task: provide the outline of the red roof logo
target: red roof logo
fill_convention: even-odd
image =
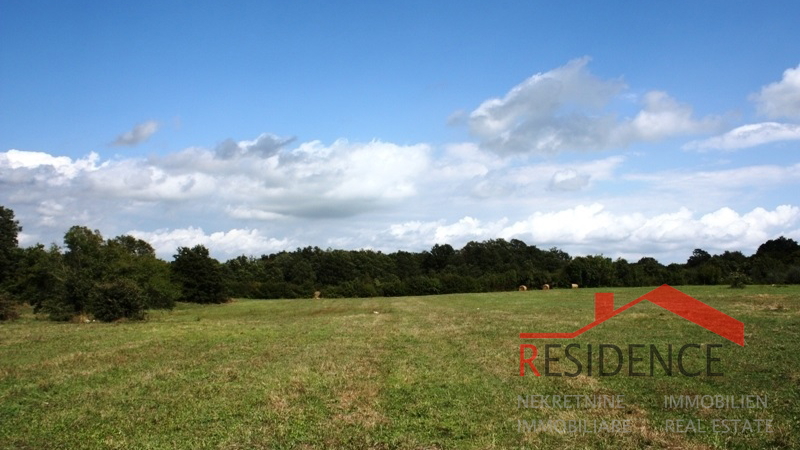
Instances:
[[[733,318],[680,291],[665,284],[653,290],[631,302],[617,309],[614,309],[614,293],[595,293],[595,321],[572,333],[520,333],[520,338],[527,339],[556,338],[573,338],[589,330],[644,300],[647,300],[675,314],[739,345],[744,347],[744,323]]]

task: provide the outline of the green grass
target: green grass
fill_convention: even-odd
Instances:
[[[52,323],[26,312],[21,320],[0,325],[0,448],[225,448],[477,449],[508,448],[800,448],[800,287],[750,286],[740,291],[721,287],[681,287],[683,291],[745,323],[746,347],[738,346],[645,301],[574,340],[525,341],[518,338],[519,332],[569,332],[593,321],[593,292],[611,290],[563,290],[394,298],[318,300],[240,300],[231,304],[204,306],[181,304],[172,312],[152,311],[144,323]],[[723,377],[648,376],[519,377],[519,344],[572,343],[589,344],[613,343],[621,347],[636,343],[680,346],[690,342],[724,345],[715,351]],[[518,409],[517,396],[532,394],[625,394],[624,410]],[[768,409],[732,410],[663,410],[661,400],[668,394],[768,395]],[[664,432],[664,419],[694,418],[773,419],[773,433],[722,434]],[[517,420],[548,419],[631,419],[632,433],[562,434],[551,432],[518,433]],[[651,288],[614,289],[617,307],[647,292]],[[687,364],[700,365],[694,356]]]

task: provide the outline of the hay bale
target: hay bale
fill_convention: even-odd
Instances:
[[[520,291],[527,291],[527,286],[524,285],[520,285],[518,289]]]
[[[550,290],[550,288],[549,284],[543,284],[542,286],[542,290]]]

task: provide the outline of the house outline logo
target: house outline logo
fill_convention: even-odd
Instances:
[[[741,346],[744,346],[744,323],[666,284],[665,284],[614,310],[614,293],[595,293],[595,320],[574,332],[568,333],[520,333],[519,337],[523,339],[537,339],[574,338],[643,301],[647,300],[677,315]]]

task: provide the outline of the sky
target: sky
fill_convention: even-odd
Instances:
[[[86,225],[109,238],[127,233],[149,241],[163,259],[171,260],[179,246],[205,245],[220,260],[305,247],[421,251],[439,243],[459,248],[471,240],[518,239],[544,249],[557,247],[573,255],[597,254],[634,261],[649,255],[664,263],[685,262],[695,247],[714,253],[735,249],[751,255],[762,242],[782,236],[800,240],[800,3],[793,1],[604,2],[478,1],[290,1],[77,1],[0,0],[0,205],[13,209],[23,228],[20,245],[60,243],[71,225]]]

